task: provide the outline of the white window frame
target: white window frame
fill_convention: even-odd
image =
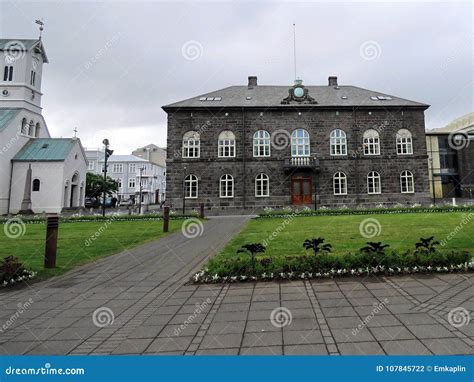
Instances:
[[[128,188],[136,188],[136,178],[134,177],[132,177],[128,179]]]
[[[375,171],[372,171],[367,174],[367,193],[370,194],[381,194],[381,178],[379,173]]]
[[[218,141],[218,158],[235,157],[236,155],[236,143],[235,134],[231,131],[227,130],[223,131],[219,134]]]
[[[397,155],[412,155],[413,153],[413,146],[412,135],[410,131],[406,129],[401,129],[397,131],[396,137]]]
[[[137,168],[137,167],[136,163],[129,163],[128,168],[128,172],[131,174],[136,174]]]
[[[253,157],[270,157],[271,153],[270,134],[265,130],[259,130],[254,133],[253,138]]]
[[[347,138],[346,134],[343,130],[339,129],[335,129],[331,131],[330,136],[330,155],[333,156],[346,156],[347,154]]]
[[[121,190],[123,187],[123,183],[122,178],[117,178],[116,181],[117,181],[119,190]]]
[[[234,196],[234,180],[231,174],[225,174],[220,177],[219,184],[219,197],[222,198],[233,198]]]
[[[333,175],[333,194],[336,195],[347,195],[347,177],[345,173],[343,172],[338,172]],[[338,191],[336,188],[336,183],[338,183]]]
[[[269,178],[265,173],[259,173],[255,178],[255,197],[269,197],[270,193],[270,189]],[[260,188],[260,193],[258,192],[259,190]]]
[[[112,166],[112,171],[110,172],[115,173],[123,173],[123,164],[121,163],[113,163]]]
[[[90,171],[94,171],[95,169],[95,161],[89,161],[88,166],[88,170]]]
[[[195,131],[188,131],[183,135],[182,148],[182,158],[200,158],[200,134]]]
[[[408,170],[405,170],[400,173],[400,181],[401,193],[405,193],[406,194],[415,192],[414,187],[414,176],[412,172]],[[404,184],[406,187],[405,191],[404,189]]]
[[[291,157],[310,157],[310,137],[308,132],[304,129],[295,129],[291,135]],[[302,133],[300,137],[300,132]]]
[[[376,130],[372,129],[370,129],[365,131],[363,135],[363,139],[364,155],[369,156],[380,155],[380,138],[379,134]]]
[[[198,179],[195,175],[191,174],[185,177],[184,181],[185,185],[184,187],[185,195],[185,199],[197,199],[198,197],[198,190],[199,184]],[[195,186],[195,190],[193,189],[194,184]]]

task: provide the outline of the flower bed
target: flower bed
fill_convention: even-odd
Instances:
[[[12,256],[8,256],[1,261],[0,266],[0,287],[5,287],[12,286],[19,283],[33,278],[36,276],[36,272],[31,271],[26,269],[20,261],[16,258]]]
[[[196,283],[210,283],[248,281],[308,279],[326,278],[346,276],[388,275],[420,273],[473,271],[474,267],[471,254],[464,252],[436,253],[424,254],[408,251],[401,254],[394,252],[381,255],[376,255],[368,253],[348,253],[344,255],[337,255],[328,253],[316,255],[290,256],[279,258],[260,257],[253,261],[248,257],[238,256],[232,259],[212,259],[204,269],[194,275],[191,279]]]

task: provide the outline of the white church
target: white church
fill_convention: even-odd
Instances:
[[[3,65],[0,76],[0,215],[23,213],[59,213],[65,209],[80,208],[84,206],[87,162],[84,150],[78,138],[51,138],[47,125],[42,115],[41,99],[42,95],[41,88],[43,66],[48,60],[41,37],[36,40],[26,39],[18,40],[0,39],[0,61]]]

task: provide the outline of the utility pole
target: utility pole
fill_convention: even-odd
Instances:
[[[141,214],[142,208],[142,189],[143,191],[142,184],[142,174],[144,170],[144,167],[140,167],[139,170],[139,215]]]
[[[108,139],[104,139],[102,143],[104,144],[104,166],[103,173],[104,171],[103,186],[103,197],[102,212],[102,216],[105,217],[105,212],[106,194],[107,174],[107,165],[108,157],[112,155],[113,151],[108,148],[110,144]]]

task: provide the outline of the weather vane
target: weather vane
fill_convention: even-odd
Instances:
[[[35,20],[35,23],[39,25],[39,29],[40,33],[39,39],[41,40],[42,34],[42,32],[44,28],[44,23],[42,18],[40,19]]]

